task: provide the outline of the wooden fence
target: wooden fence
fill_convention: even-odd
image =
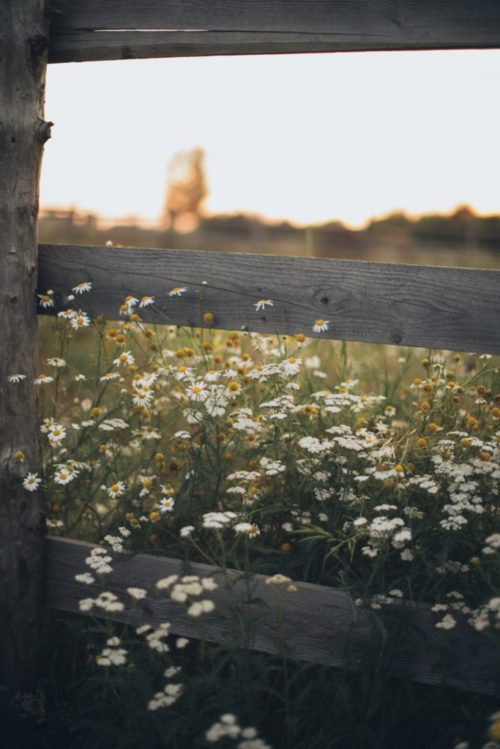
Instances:
[[[206,309],[214,314],[215,327],[223,329],[245,329],[258,332],[315,335],[312,330],[314,319],[331,319],[331,326],[320,337],[348,340],[491,353],[500,352],[500,271],[390,264],[361,261],[334,260],[170,250],[43,245],[39,249],[39,293],[53,289],[56,309],[65,309],[68,290],[83,280],[93,281],[93,291],[86,306],[92,314],[115,318],[126,294],[156,296],[155,308],[141,310],[141,318],[148,322],[200,326]],[[164,290],[178,285],[187,286],[188,292],[180,299],[169,300]],[[253,304],[261,298],[272,298],[274,305],[257,314]]]
[[[246,590],[242,574],[232,570],[222,571],[204,563],[190,563],[187,571],[182,560],[142,554],[136,556],[120,555],[113,561],[113,571],[107,584],[126,606],[123,612],[111,615],[112,619],[138,626],[147,623],[153,626],[169,620],[172,634],[200,638],[200,628],[186,615],[184,606],[155,590],[155,581],[175,574],[191,574],[215,577],[220,587],[210,595],[220,613],[237,606],[256,623],[255,636],[246,644],[251,650],[264,653],[278,653],[284,641],[289,657],[333,667],[342,667],[354,671],[378,666],[382,656],[389,673],[425,684],[452,686],[483,694],[500,695],[500,655],[493,652],[487,641],[462,620],[454,631],[440,631],[434,627],[436,617],[426,605],[406,602],[393,613],[399,625],[383,650],[381,631],[372,612],[355,606],[349,594],[328,587],[307,583],[296,582],[297,592],[286,594],[286,602],[278,601],[274,588],[265,583],[265,576],[257,574],[252,577],[252,598],[261,600],[259,605],[245,606]],[[79,599],[98,596],[102,589],[96,584],[89,586],[76,582],[74,576],[85,570],[85,559],[94,545],[69,539],[49,538],[47,544],[46,599],[49,606],[60,611],[80,613]],[[220,643],[233,641],[233,622],[218,615],[203,619],[203,636],[209,641]],[[147,599],[131,604],[126,590],[131,585],[148,590]]]
[[[429,0],[228,0],[168,2],[161,0],[5,0],[0,5],[0,335],[4,356],[0,357],[0,648],[1,683],[12,689],[29,688],[35,681],[43,594],[50,607],[76,612],[80,589],[73,579],[88,549],[85,544],[65,540],[45,540],[41,511],[35,495],[26,496],[21,484],[24,468],[13,456],[21,449],[32,471],[38,464],[36,401],[33,381],[37,364],[35,291],[53,288],[57,305],[64,306],[67,289],[84,279],[95,282],[90,311],[114,317],[125,293],[160,295],[166,283],[188,285],[189,293],[174,305],[144,313],[144,320],[188,325],[199,324],[203,308],[214,312],[216,327],[273,332],[312,334],[311,323],[317,317],[332,319],[331,338],[500,353],[500,272],[341,261],[150,250],[52,246],[37,247],[38,178],[44,141],[49,137],[50,125],[42,119],[46,61],[55,62],[197,55],[370,50],[500,47],[500,4],[495,0],[458,0],[452,3]],[[346,593],[300,583],[300,592],[290,605],[286,636],[292,653],[314,662],[361,667],[373,657],[374,635],[369,613],[354,609]],[[428,608],[408,605],[418,646],[410,655],[396,639],[392,647],[393,671],[427,683],[445,683],[489,694],[500,693],[497,661],[470,627],[444,636],[435,630]],[[162,576],[180,565],[176,560],[139,556],[119,562],[113,580],[116,592],[133,582],[145,587],[152,574]],[[160,600],[149,608],[126,613],[135,622],[168,616],[176,633],[193,635],[192,626],[172,605]],[[276,648],[271,629],[264,629],[250,646],[267,653]],[[28,376],[21,391],[4,387],[11,372],[23,372]],[[273,309],[256,315],[252,303],[265,296],[276,300]],[[225,634],[219,621],[209,624],[209,637],[218,642]],[[261,577],[255,577],[259,595],[270,597]],[[192,565],[193,572],[213,572],[204,565]],[[208,281],[202,299],[199,292],[202,281]]]

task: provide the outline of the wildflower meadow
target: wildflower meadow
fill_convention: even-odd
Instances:
[[[55,613],[47,626],[46,676],[38,694],[19,701],[16,710],[32,745],[131,749],[138,747],[248,749],[297,749],[423,747],[467,749],[500,747],[499,699],[441,685],[421,685],[388,665],[387,649],[396,633],[409,650],[415,647],[404,602],[430,607],[433,627],[450,638],[457,627],[471,628],[497,655],[500,643],[499,551],[500,547],[500,359],[489,355],[418,350],[321,340],[322,333],[335,330],[335,320],[311,320],[310,329],[288,336],[219,331],[212,311],[201,308],[201,328],[146,324],[140,319],[144,309],[156,305],[155,297],[126,295],[113,323],[85,312],[93,283],[84,279],[68,293],[67,307],[56,309],[52,291],[39,295],[40,308],[56,313],[40,319],[40,371],[38,377],[42,471],[28,469],[23,488],[42,491],[49,534],[92,542],[91,551],[76,578],[81,587],[80,616]],[[360,669],[297,659],[280,633],[292,600],[298,606],[303,582],[325,586],[348,594],[353,611],[367,611],[379,636],[375,656]],[[144,552],[180,560],[179,572],[117,595],[108,583],[117,560]],[[137,626],[115,620],[126,607],[154,605],[159,594],[183,606],[195,636],[174,635],[171,621]],[[262,575],[277,604],[274,653],[253,652],[250,646],[270,609],[254,590],[255,575]],[[217,594],[238,579],[246,591],[238,605],[219,607]],[[221,619],[231,635],[219,643],[207,637],[207,622]],[[195,563],[211,564],[217,575],[192,574]],[[164,289],[181,304],[187,287],[181,286]],[[23,388],[23,373],[12,372],[8,388]],[[254,300],[255,312],[274,305],[273,299]]]

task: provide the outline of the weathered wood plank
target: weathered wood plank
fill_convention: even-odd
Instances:
[[[29,470],[36,471],[38,462],[36,400],[33,379],[37,362],[37,329],[35,296],[37,268],[37,222],[39,173],[43,147],[51,126],[43,121],[44,87],[48,41],[47,21],[44,14],[44,0],[3,0],[0,4],[0,373],[0,698],[4,690],[29,690],[34,684],[39,646],[40,612],[43,566],[43,524],[36,494],[30,494],[22,487],[22,479]],[[19,373],[27,378],[18,384],[9,383],[9,376]],[[24,452],[25,460],[16,459],[16,451]]]
[[[160,0],[66,0],[52,0],[50,60],[54,62],[165,56],[366,50],[499,47],[500,43],[500,4],[495,0],[458,0],[454,3],[431,0],[277,0],[181,0],[174,3]]]
[[[200,326],[204,311],[211,311],[215,317],[214,327],[222,329],[246,329],[259,332],[314,335],[312,328],[315,319],[329,319],[330,327],[320,337],[346,340],[493,353],[500,353],[500,271],[389,264],[369,262],[187,251],[48,245],[40,245],[39,287],[41,292],[52,289],[59,309],[65,308],[67,292],[80,281],[93,281],[93,291],[82,299],[82,305],[94,315],[101,314],[117,320],[119,306],[127,293],[139,297],[148,294],[155,296],[157,307],[140,310],[146,322]],[[186,286],[188,290],[182,297],[168,298],[167,293],[173,286]],[[262,298],[273,300],[275,305],[257,313],[254,304]]]
[[[150,58],[194,57],[205,56],[310,53],[352,51],[354,45],[357,50],[373,50],[373,42],[366,41],[365,46],[361,40],[355,44],[341,35],[300,33],[219,31],[144,31],[140,30],[108,31],[76,30],[78,31],[51,34],[50,63],[56,63]]]
[[[406,603],[404,624],[389,645],[388,666],[391,672],[426,684],[445,684],[485,694],[500,694],[500,659],[483,636],[462,622],[454,631],[442,632],[434,627],[434,616],[426,605]],[[297,583],[298,592],[285,594],[286,614],[280,620],[282,637],[291,655],[301,660],[355,670],[369,668],[380,655],[380,646],[372,616],[367,610],[356,608],[348,594],[333,589],[307,583]],[[121,556],[113,562],[114,570],[104,588],[115,593],[125,605],[124,612],[112,615],[112,619],[138,625],[146,623],[156,625],[163,621],[170,621],[172,634],[200,639],[200,631],[195,622],[186,615],[184,607],[171,601],[167,594],[154,588],[158,579],[174,574],[192,574],[215,577],[220,587],[210,596],[216,605],[216,611],[222,612],[229,607],[241,605],[245,595],[245,586],[239,573],[230,570],[225,573],[205,564],[193,563],[186,570],[183,561],[148,555]],[[88,569],[83,562],[93,545],[67,539],[49,538],[47,551],[48,559],[46,583],[47,604],[55,610],[78,613],[81,598],[97,596],[101,590],[97,585],[86,586],[76,582],[74,576]],[[280,641],[276,628],[279,606],[275,592],[262,575],[252,577],[252,596],[266,603],[268,608],[252,605],[249,615],[259,621],[253,639],[246,644],[251,650],[267,653],[277,653]],[[229,642],[233,636],[230,621],[216,615],[204,619],[203,636],[214,642]],[[125,590],[132,586],[143,587],[149,592],[145,600],[133,603]]]

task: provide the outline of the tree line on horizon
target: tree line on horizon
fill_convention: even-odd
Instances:
[[[438,247],[475,249],[481,247],[493,251],[500,251],[500,215],[479,216],[469,205],[458,206],[451,214],[430,213],[413,218],[400,211],[372,219],[362,229],[346,227],[339,219],[299,228],[288,221],[272,222],[250,213],[223,214],[207,215],[204,206],[209,190],[205,167],[205,154],[202,148],[194,148],[188,151],[176,153],[168,166],[164,207],[157,227],[147,229],[138,222],[129,222],[106,228],[101,227],[99,215],[93,213],[81,214],[74,209],[54,209],[42,211],[40,219],[40,238],[43,243],[104,244],[110,240],[117,244],[156,247],[171,247],[199,249],[215,250],[240,249],[244,251],[260,251],[264,245],[271,251],[287,253],[287,248],[306,248],[306,254],[326,256],[352,252],[361,253],[370,246],[387,244],[400,248],[430,245]]]

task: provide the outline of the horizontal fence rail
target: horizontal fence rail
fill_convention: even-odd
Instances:
[[[458,48],[500,47],[500,3],[496,0],[455,0],[451,2],[432,0],[294,0],[181,0],[174,2],[159,0],[50,0],[50,41],[49,62],[59,62],[147,57],[372,50]]]
[[[251,597],[260,600],[244,610],[256,621],[255,635],[246,644],[250,650],[270,654],[280,652],[280,642],[285,642],[288,653],[297,659],[332,667],[342,667],[354,671],[376,665],[382,655],[380,629],[370,611],[354,606],[349,594],[326,587],[307,583],[296,583],[297,591],[280,597],[262,574],[251,577]],[[428,684],[450,686],[485,694],[500,695],[500,658],[484,637],[461,621],[453,631],[438,631],[434,625],[436,617],[425,604],[402,604],[404,622],[390,634],[388,650],[383,652],[390,673]],[[224,613],[243,605],[246,588],[241,574],[231,570],[223,572],[207,564],[191,563],[187,569],[183,561],[147,555],[119,556],[113,563],[114,571],[104,585],[125,604],[124,612],[111,614],[111,619],[137,626],[144,624],[155,626],[169,620],[172,634],[201,639],[200,628],[187,616],[183,605],[171,601],[167,594],[154,588],[156,580],[175,574],[192,574],[215,577],[220,587],[210,595],[219,613],[205,618],[202,629],[204,638],[212,642],[237,644],[230,619]],[[93,545],[63,538],[48,538],[47,546],[46,600],[51,609],[80,614],[79,600],[98,595],[102,589],[96,585],[84,585],[75,581],[74,576],[86,570],[85,559]],[[149,594],[141,601],[132,601],[125,589],[133,586],[144,588]]]
[[[206,310],[214,314],[214,328],[246,330],[265,333],[298,334],[353,341],[383,343],[471,352],[500,353],[500,271],[403,265],[354,261],[169,250],[51,245],[40,245],[39,250],[39,291],[53,290],[56,307],[51,312],[65,309],[71,288],[83,281],[92,281],[93,290],[75,301],[92,314],[118,320],[118,308],[127,294],[155,296],[156,305],[139,311],[144,322],[200,327]],[[328,330],[318,334],[313,333],[313,323],[317,319],[329,320]],[[177,286],[188,288],[181,297],[168,297],[168,291]],[[255,305],[262,299],[270,299],[275,303],[257,312]]]

